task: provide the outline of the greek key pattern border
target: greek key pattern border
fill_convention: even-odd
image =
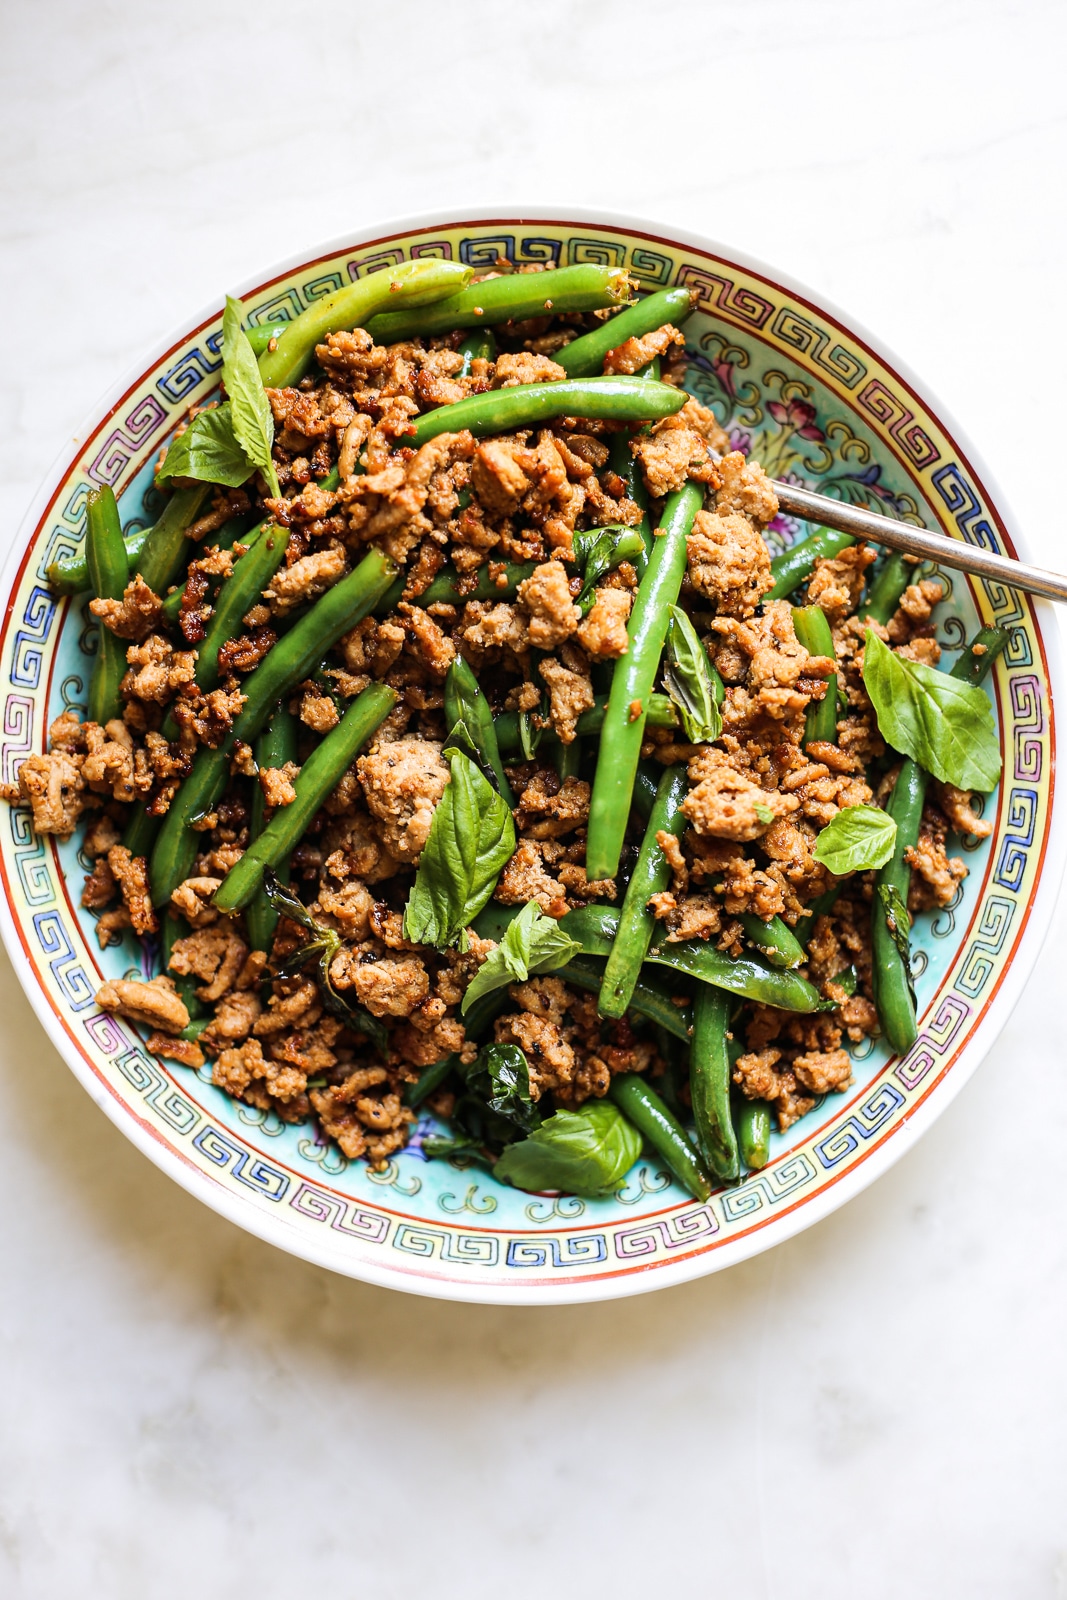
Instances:
[[[492,1276],[520,1283],[642,1271],[718,1247],[812,1199],[902,1126],[971,1035],[1005,970],[1033,897],[1049,819],[1052,729],[1037,620],[1026,598],[987,582],[974,587],[980,616],[1011,628],[1011,645],[998,669],[1005,770],[987,880],[967,932],[925,1013],[919,1041],[800,1145],[734,1189],[717,1192],[707,1204],[664,1204],[644,1170],[636,1193],[620,1192],[617,1206],[536,1198],[526,1207],[529,1228],[492,1228],[490,1206],[472,1185],[465,1202],[443,1195],[440,1210],[468,1212],[477,1222],[416,1214],[418,1155],[400,1156],[395,1189],[359,1199],[328,1186],[323,1169],[297,1173],[256,1145],[257,1131],[223,1127],[203,1109],[196,1080],[148,1056],[134,1029],[94,1010],[94,963],[85,928],[68,912],[54,850],[33,834],[27,809],[12,806],[0,831],[0,855],[20,936],[57,1014],[114,1095],[172,1151],[245,1204],[270,1211],[305,1236],[334,1238],[352,1261],[391,1261],[399,1270],[473,1282]],[[752,274],[701,254],[631,235],[541,224],[444,229],[341,253],[246,298],[253,321],[290,317],[343,284],[415,257],[453,258],[485,270],[503,257],[514,264],[595,262],[624,267],[649,288],[683,282],[698,292],[700,308],[718,325],[756,338],[842,401],[911,477],[948,532],[989,549],[1003,548],[996,517],[948,438],[892,371],[805,302]],[[4,678],[2,774],[11,783],[27,754],[44,749],[46,696],[64,613],[43,582],[45,565],[82,542],[86,496],[92,486],[110,482],[120,494],[191,405],[202,402],[219,381],[221,316],[144,376],[71,462],[39,527],[0,641]]]

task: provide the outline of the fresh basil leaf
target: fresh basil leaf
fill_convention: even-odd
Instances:
[[[599,1100],[586,1103],[578,1112],[559,1111],[523,1140],[508,1147],[494,1166],[494,1176],[527,1191],[557,1190],[592,1197],[607,1194],[616,1188],[641,1153],[642,1137],[610,1101]]]
[[[466,1081],[469,1092],[484,1102],[493,1113],[506,1119],[525,1133],[541,1124],[541,1114],[531,1093],[527,1058],[521,1048],[513,1044],[493,1043],[483,1046],[475,1060],[466,1071]]]
[[[318,981],[326,1008],[363,1034],[385,1055],[388,1048],[388,1031],[380,1020],[360,1006],[352,1005],[338,992],[333,983],[330,968],[343,943],[336,930],[318,923],[294,893],[280,882],[271,870],[267,869],[264,880],[264,890],[270,903],[278,912],[306,929],[311,935],[310,940],[276,967],[277,977],[290,977],[314,960],[318,961],[319,972]]]
[[[765,826],[769,826],[774,820],[774,813],[771,808],[759,802],[754,802],[754,811],[758,822]]]
[[[403,930],[405,939],[441,949],[457,944],[461,951],[468,947],[466,928],[490,897],[501,870],[514,851],[517,840],[511,810],[467,755],[451,745],[444,752],[450,763],[450,780],[435,810],[404,916]]]
[[[461,1013],[465,1015],[472,1004],[484,995],[513,982],[525,982],[532,973],[551,971],[563,965],[580,952],[581,945],[562,932],[556,920],[544,914],[537,902],[529,902],[509,925],[501,941],[481,965],[468,987],[462,1002]]]
[[[912,1004],[916,1006],[916,998],[911,975],[911,959],[909,934],[911,921],[905,902],[895,884],[878,884],[877,891],[886,925],[902,963]]]
[[[233,434],[251,462],[263,472],[273,496],[279,497],[280,490],[272,454],[274,431],[273,415],[264,387],[257,359],[247,335],[242,327],[243,307],[239,301],[227,295],[223,323],[223,380],[232,409]]]
[[[894,749],[909,756],[936,778],[959,788],[990,792],[1001,776],[1001,760],[991,703],[982,689],[897,655],[868,629],[865,636],[863,680],[875,710],[880,733]]]
[[[669,615],[663,681],[668,694],[677,708],[687,738],[693,743],[712,742],[721,737],[722,721],[720,708],[723,698],[723,686],[690,619],[680,607],[671,605]]]
[[[896,821],[884,811],[871,806],[857,805],[841,809],[821,831],[813,851],[813,858],[824,865],[837,877],[853,872],[876,869],[888,862],[894,851],[897,829]]]
[[[157,480],[162,482],[170,478],[185,478],[232,487],[239,486],[247,481],[255,469],[234,435],[231,404],[226,402],[216,407],[200,412],[179,437],[168,446],[166,456],[157,474]]]
[[[627,559],[642,573],[648,561],[643,540],[636,530],[627,526],[612,525],[573,534],[572,541],[576,559],[582,570],[583,586],[576,603],[585,615],[595,603],[595,585]]]

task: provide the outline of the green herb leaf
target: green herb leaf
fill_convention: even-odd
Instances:
[[[223,379],[232,409],[232,420],[234,436],[252,464],[263,472],[273,495],[278,497],[280,490],[272,455],[274,432],[273,416],[263,383],[257,359],[247,335],[242,327],[243,307],[239,301],[227,295],[223,323]]]
[[[905,902],[895,884],[878,884],[877,891],[886,925],[902,963],[913,1007],[917,1004],[911,976],[911,958],[909,933],[911,921]]]
[[[494,1167],[494,1176],[526,1191],[556,1190],[592,1197],[607,1194],[616,1188],[641,1152],[642,1137],[609,1100],[590,1101],[577,1112],[559,1111],[520,1142],[508,1146]]]
[[[168,446],[165,458],[156,476],[160,482],[170,478],[185,478],[232,487],[245,483],[255,468],[234,436],[231,404],[227,402],[219,406],[200,412],[179,437]]]
[[[319,968],[319,982],[326,1008],[370,1039],[384,1055],[388,1047],[388,1032],[383,1023],[361,1007],[350,1004],[334,987],[330,971],[332,961],[342,947],[342,940],[336,931],[317,922],[294,893],[280,882],[271,870],[267,869],[264,879],[264,890],[271,905],[282,915],[306,929],[312,938],[277,967],[278,977],[292,976],[313,960],[317,960]]]
[[[884,811],[871,806],[857,805],[840,810],[820,832],[813,853],[814,859],[824,865],[836,876],[843,876],[851,872],[878,869],[891,859],[895,845],[897,829],[896,821]]]
[[[670,618],[667,635],[663,681],[668,694],[677,708],[687,738],[694,743],[711,742],[721,737],[722,723],[720,708],[723,697],[723,686],[690,619],[680,607],[673,605],[669,608]]]
[[[575,532],[572,541],[576,561],[582,569],[583,585],[577,603],[585,616],[596,600],[595,587],[598,581],[628,559],[642,574],[647,561],[645,546],[640,534],[628,526],[613,525],[602,528]]]
[[[469,1092],[485,1103],[492,1112],[514,1124],[523,1132],[528,1132],[541,1124],[541,1114],[531,1095],[527,1057],[518,1045],[494,1043],[483,1046],[474,1062],[466,1071],[466,1080]]]
[[[436,808],[404,915],[404,938],[441,949],[457,943],[461,951],[467,947],[466,927],[489,900],[501,869],[515,850],[516,836],[510,808],[463,752],[451,746],[444,751],[450,762],[450,780]]]
[[[988,792],[995,787],[1001,775],[1001,762],[991,703],[982,689],[898,656],[870,630],[866,631],[863,680],[875,710],[880,733],[893,748],[909,756],[939,780],[961,788]]]
[[[537,902],[529,902],[509,925],[501,941],[481,965],[467,989],[460,1010],[465,1015],[472,1004],[484,995],[513,982],[525,982],[531,974],[555,970],[581,952],[581,945],[560,930],[558,921],[544,914]]]
[[[772,809],[759,802],[754,802],[754,810],[757,820],[765,826],[769,826],[774,820],[774,813]]]

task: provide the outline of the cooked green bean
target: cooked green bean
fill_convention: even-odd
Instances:
[[[918,570],[914,561],[909,562],[901,552],[891,552],[886,558],[866,597],[859,607],[857,614],[865,621],[886,625],[897,609],[905,589],[915,580]]]
[[[277,334],[275,349],[267,349],[259,358],[260,373],[266,387],[284,387],[296,384],[313,363],[315,347],[330,333],[366,327],[369,319],[391,302],[408,308],[444,299],[469,284],[473,270],[458,263],[429,259],[406,262],[368,275],[314,302]]]
[[[237,542],[248,543],[258,536],[264,524],[260,523],[253,527],[251,516],[239,516],[228,520],[211,538],[209,547],[217,546],[221,550],[230,550]],[[173,627],[177,625],[180,617],[181,605],[186,589],[184,581],[164,597],[162,610],[164,619],[169,626]]]
[[[218,749],[200,748],[190,773],[171,802],[151,857],[150,874],[155,905],[162,905],[188,875],[198,849],[192,823],[208,812],[225,788],[231,754],[238,741],[253,742],[278,700],[306,678],[321,662],[338,639],[367,615],[393,578],[396,566],[379,550],[371,550],[352,573],[332,587],[270,651],[241,685],[246,701],[227,738]]]
[[[161,597],[187,565],[193,543],[187,536],[187,530],[195,522],[212,487],[208,484],[196,484],[189,488],[175,491],[168,501],[159,519],[151,529],[138,558],[136,569],[146,584]]]
[[[431,1094],[441,1086],[458,1063],[458,1056],[454,1053],[425,1068],[415,1083],[406,1084],[403,1094],[404,1103],[412,1108],[416,1108]]]
[[[726,1040],[731,1006],[724,992],[701,983],[695,995],[693,1007],[693,1033],[690,1051],[690,1091],[699,1148],[711,1171],[721,1180],[732,1183],[739,1175],[738,1145],[731,1112],[730,1091],[731,1072]]]
[[[577,735],[568,745],[558,741],[553,746],[553,754],[556,773],[562,784],[569,778],[577,779],[580,775],[582,760],[582,741]]]
[[[586,263],[542,273],[514,273],[481,280],[420,311],[379,312],[364,325],[377,344],[387,344],[416,337],[450,332],[461,327],[480,327],[544,316],[597,310],[625,303],[631,290],[626,270]]]
[[[45,568],[45,580],[53,592],[62,595],[72,595],[86,591],[90,588],[87,558],[83,549],[79,555],[70,554],[58,557]],[[144,528],[124,535],[124,543],[130,570],[136,570],[136,563],[152,528]]]
[[[766,1166],[770,1155],[771,1121],[771,1106],[766,1100],[744,1100],[736,1107],[734,1120],[741,1159],[749,1169],[759,1170]]]
[[[505,773],[498,745],[491,708],[469,663],[457,653],[449,667],[444,682],[444,705],[446,722],[450,730],[458,721],[464,724],[480,757],[493,773],[499,793],[512,810],[516,805],[515,797]]]
[[[780,916],[776,915],[766,922],[752,913],[742,913],[740,917],[748,941],[756,947],[774,967],[793,969],[804,963],[806,951],[794,933]]]
[[[520,753],[519,714],[515,712],[503,712],[494,719],[499,749],[508,755]],[[650,727],[676,727],[678,723],[677,713],[671,701],[664,695],[654,694],[649,696],[646,725]],[[599,734],[603,729],[608,700],[608,695],[597,696],[594,707],[580,716],[576,728],[577,737],[584,737]],[[545,742],[552,743],[556,736],[546,729]]]
[[[872,979],[875,1002],[884,1034],[895,1054],[905,1054],[917,1040],[916,1008],[905,958],[897,945],[886,919],[890,909],[883,903],[883,890],[894,898],[898,910],[906,908],[912,870],[904,856],[918,842],[928,775],[909,757],[903,762],[885,809],[898,825],[893,855],[877,873],[872,908]],[[976,686],[981,683],[1008,642],[1007,630],[983,627],[950,670],[953,677]]]
[[[532,575],[538,564],[534,562],[484,564],[467,578],[446,567],[413,602],[423,608],[436,604],[455,604],[461,606],[468,601],[506,601],[514,598],[520,583]],[[404,594],[407,578],[402,574],[383,595],[375,608],[375,616],[386,616],[396,609]]]
[[[129,566],[115,497],[110,485],[89,493],[86,514],[86,555],[93,598],[121,600],[129,579]],[[127,668],[127,643],[117,637],[100,621],[98,651],[91,673],[88,700],[89,719],[102,725],[114,718],[121,717],[123,707],[120,685]]]
[[[832,889],[813,899],[806,908],[809,914],[797,922],[796,937],[806,951],[809,946],[818,917],[829,913],[840,894],[841,885],[839,884]]]
[[[688,1042],[691,1030],[691,1007],[676,1005],[671,992],[651,975],[645,974],[636,984],[631,1001],[631,1009],[666,1029],[671,1035]],[[582,956],[576,956],[564,966],[558,969],[553,975],[577,987],[597,994],[603,981],[603,964],[597,960]]]
[[[652,552],[653,535],[648,510],[649,498],[640,464],[631,449],[631,433],[619,431],[611,440],[609,462],[610,468],[624,483],[624,495],[642,511],[641,521],[636,525],[636,530],[641,536],[647,558]]]
[[[832,633],[826,615],[818,604],[792,609],[794,631],[799,642],[811,655],[836,659]],[[837,673],[827,677],[825,694],[822,700],[811,702],[806,713],[805,730],[805,744],[817,741],[837,743]]]
[[[820,527],[771,560],[771,570],[774,581],[772,588],[763,596],[764,602],[786,597],[811,576],[818,560],[835,558],[844,549],[853,545],[856,541],[850,535],[826,528]]]
[[[674,288],[655,292],[628,307],[555,353],[553,359],[564,368],[569,378],[588,376],[601,372],[606,355],[631,337],[641,337],[668,323],[679,325],[693,312],[693,296],[687,288]]]
[[[441,433],[468,430],[477,438],[539,425],[562,416],[605,419],[621,422],[652,421],[675,414],[687,401],[686,393],[671,386],[640,378],[615,379],[600,377],[510,386],[460,400],[419,416],[398,439],[398,444],[418,448]]]
[[[288,326],[288,320],[277,320],[270,322],[249,326],[245,331],[257,359],[267,352],[269,344],[272,338],[280,338]]]
[[[689,484],[667,498],[648,565],[641,579],[627,627],[628,650],[616,663],[602,734],[600,753],[594,778],[587,843],[587,873],[591,880],[612,878],[617,870],[629,813],[637,765],[646,722],[646,710],[660,662],[669,621],[669,607],[677,602],[686,569],[688,535],[704,497],[701,485]]]
[[[491,329],[477,330],[467,335],[460,343],[457,350],[462,359],[462,365],[456,374],[456,378],[469,377],[472,371],[472,364],[474,360],[494,361],[497,351],[496,341]]]
[[[651,814],[657,795],[661,769],[652,761],[640,761],[636,772],[632,802],[633,808],[646,823]],[[654,725],[650,707],[649,725]]]
[[[657,837],[661,831],[680,836],[688,824],[680,809],[689,787],[685,766],[666,767],[658,785],[657,796],[619,914],[617,927],[598,1002],[598,1010],[603,1017],[620,1018],[625,1014],[655,929],[655,918],[647,906],[651,897],[667,888],[671,880],[671,868]]]
[[[612,1076],[607,1094],[661,1158],[684,1188],[697,1200],[706,1201],[711,1194],[711,1184],[701,1159],[681,1124],[650,1085],[638,1074],[625,1073]]]
[[[280,768],[297,759],[299,719],[284,705],[279,705],[268,725],[257,738],[254,750],[257,769]],[[261,885],[247,905],[245,919],[252,949],[270,951],[280,914],[274,906]],[[252,842],[264,831],[266,804],[264,792],[258,779],[253,779],[249,836]],[[290,880],[290,861],[286,855],[274,864],[275,876],[280,883],[287,886]]]
[[[136,857],[143,857],[147,859],[151,852],[162,823],[162,817],[151,815],[143,805],[138,805],[132,813],[126,825],[121,842]]]
[[[384,683],[372,683],[352,702],[341,719],[314,750],[293,782],[296,798],[290,805],[278,808],[261,834],[254,840],[228,872],[212,903],[221,911],[231,913],[243,909],[261,887],[266,869],[275,867],[296,846],[325,799],[332,792],[354,758],[389,713],[397,700],[397,691]]]

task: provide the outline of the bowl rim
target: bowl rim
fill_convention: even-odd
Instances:
[[[712,1251],[623,1276],[527,1285],[447,1281],[367,1260],[350,1261],[272,1213],[251,1207],[165,1145],[91,1074],[68,1038],[23,954],[9,896],[0,895],[0,935],[24,993],[60,1056],[95,1103],[144,1156],[196,1198],[248,1233],[310,1263],[379,1287],[455,1302],[526,1306],[589,1303],[670,1288],[725,1269],[781,1244],[825,1218],[877,1180],[907,1153],[963,1089],[999,1035],[1021,997],[1050,923],[1067,859],[1067,821],[1056,802],[1055,748],[1050,752],[1048,833],[1040,875],[1016,949],[970,1041],[906,1123],[867,1157],[796,1208]],[[517,207],[508,205],[440,208],[386,219],[370,228],[359,227],[292,253],[242,281],[237,293],[242,297],[323,258],[431,228],[535,223],[602,227],[704,251],[768,279],[826,313],[895,371],[957,443],[981,492],[997,514],[1009,547],[1027,560],[1027,540],[994,475],[952,413],[906,361],[838,303],[772,263],[702,233],[636,214],[572,204]],[[26,510],[0,572],[5,611],[11,610],[12,590],[34,533],[81,442],[113,412],[128,391],[177,344],[220,314],[217,299],[181,321],[139,355],[88,411],[81,427],[58,450]],[[1050,726],[1054,729],[1056,696],[1067,698],[1059,620],[1050,601],[1033,601],[1048,675]]]

